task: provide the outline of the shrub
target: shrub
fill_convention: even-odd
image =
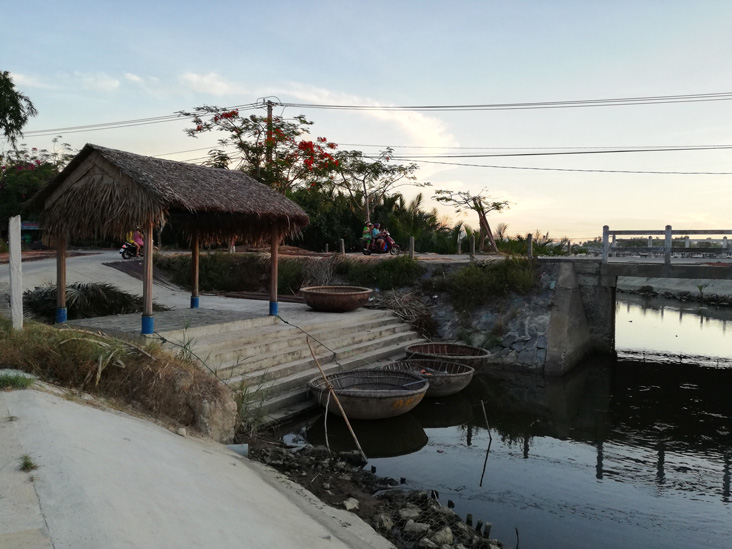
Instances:
[[[74,319],[142,312],[143,306],[142,297],[123,291],[111,284],[105,283],[75,283],[66,287],[66,295],[67,315],[68,319]],[[23,304],[33,317],[52,324],[55,320],[57,291],[55,284],[24,291],[23,296]],[[153,308],[158,311],[169,309],[154,303]]]
[[[488,303],[493,298],[507,295],[511,291],[522,294],[529,292],[535,286],[537,277],[535,268],[532,262],[522,258],[509,258],[505,260],[486,263],[472,263],[465,268],[449,275],[440,285],[445,287],[454,305],[462,309],[468,309]]]

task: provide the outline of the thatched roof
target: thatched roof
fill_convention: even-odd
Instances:
[[[299,206],[274,190],[239,171],[212,168],[139,155],[87,144],[65,169],[30,201],[30,205],[42,208],[41,221],[44,232],[51,237],[63,235],[69,238],[122,237],[136,226],[144,227],[151,222],[161,228],[167,221],[191,235],[198,233],[202,242],[223,242],[237,236],[251,242],[269,242],[273,226],[277,227],[282,237],[296,233],[309,222],[308,217]]]

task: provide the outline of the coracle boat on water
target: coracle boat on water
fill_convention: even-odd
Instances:
[[[426,397],[440,397],[455,394],[467,387],[473,377],[475,370],[471,366],[446,360],[413,358],[394,362],[381,366],[381,369],[391,371],[407,371],[416,373],[429,380],[429,387],[426,393]]]
[[[402,415],[416,407],[425,395],[429,387],[429,381],[418,374],[406,371],[389,371],[378,369],[365,369],[329,375],[327,379],[332,386],[348,419],[382,419]],[[338,415],[342,415],[338,406],[331,397],[326,382],[321,376],[308,382],[308,386],[321,406],[326,407],[329,412]]]
[[[413,359],[436,359],[460,363],[477,369],[481,366],[485,364],[491,353],[484,349],[463,344],[453,343],[432,342],[432,343],[413,344],[405,348],[406,354],[408,360]]]

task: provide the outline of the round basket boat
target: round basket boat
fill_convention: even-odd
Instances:
[[[462,344],[452,343],[434,343],[413,344],[407,347],[406,350],[407,359],[439,359],[454,362],[458,362],[476,368],[485,363],[490,354],[487,350],[480,348]]]
[[[300,288],[300,293],[305,303],[310,307],[318,311],[331,312],[346,312],[354,310],[364,305],[372,294],[372,290],[368,288],[353,286],[313,286]]]
[[[429,386],[429,381],[414,373],[403,371],[386,371],[378,369],[366,369],[329,375],[327,379],[332,386],[348,419],[382,419],[402,415],[415,408],[423,398]],[[331,414],[342,415],[337,404],[331,396],[323,376],[310,380],[308,385],[320,405],[326,407]]]
[[[413,372],[429,380],[429,387],[425,397],[439,397],[451,395],[460,392],[471,382],[475,371],[473,367],[457,362],[435,359],[425,359],[413,358],[394,362],[384,365],[381,369],[392,371],[408,371]]]

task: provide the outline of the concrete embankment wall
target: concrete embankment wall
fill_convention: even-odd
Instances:
[[[512,370],[557,376],[567,373],[592,351],[612,353],[614,348],[614,314],[615,288],[603,286],[598,262],[579,264],[557,261],[539,263],[539,282],[535,291],[527,295],[512,294],[505,298],[498,298],[491,304],[479,307],[469,313],[455,310],[447,300],[434,295],[433,315],[439,326],[439,336],[446,340],[459,340],[488,350],[491,355],[489,361],[492,368],[499,367]]]

